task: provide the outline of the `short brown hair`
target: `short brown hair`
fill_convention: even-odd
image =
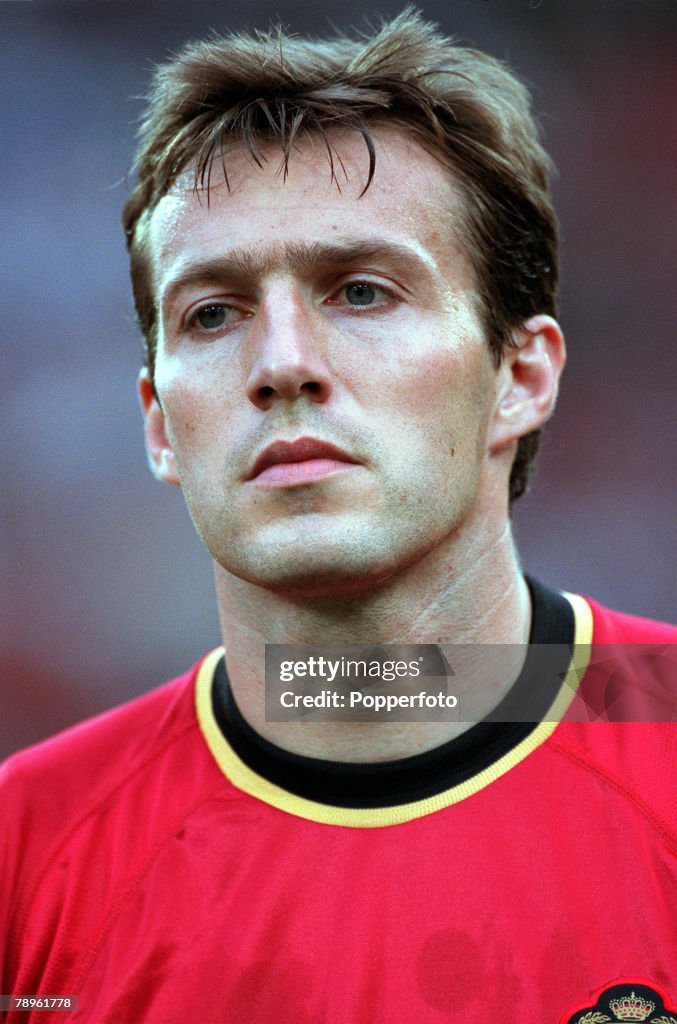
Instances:
[[[302,134],[319,135],[324,141],[333,176],[335,155],[327,131],[333,127],[351,128],[363,134],[370,160],[365,192],[373,177],[376,155],[369,128],[382,123],[401,129],[444,163],[460,183],[463,198],[462,223],[468,252],[476,273],[489,345],[497,364],[512,339],[511,331],[534,313],[556,314],[557,260],[557,225],[548,190],[549,159],[539,142],[527,90],[502,63],[478,51],[456,45],[410,8],[369,37],[356,40],[341,37],[328,41],[295,38],[279,26],[264,34],[215,37],[188,45],[155,72],[136,159],[138,182],[125,206],[123,218],[131,260],[131,274],[138,317],[144,335],[151,374],[154,368],[157,316],[142,227],[181,172],[195,163],[195,186],[208,184],[213,159],[221,159],[228,182],[223,146],[233,142],[245,145],[258,162],[261,143],[278,140],[285,172],[296,140]],[[520,439],[510,478],[510,501],[524,493],[538,445],[538,430]]]

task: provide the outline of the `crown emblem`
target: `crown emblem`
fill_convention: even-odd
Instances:
[[[618,1020],[630,1022],[645,1021],[655,1008],[655,1003],[636,995],[633,990],[630,995],[612,1000],[609,1005],[611,1010]]]

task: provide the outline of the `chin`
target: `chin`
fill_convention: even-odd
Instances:
[[[314,536],[307,529],[304,535],[254,537],[250,536],[236,545],[232,543],[221,551],[222,558],[212,549],[212,555],[226,572],[246,582],[291,600],[343,599],[375,591],[426,556],[436,545],[436,535],[430,531],[424,537],[408,532],[400,534],[395,530],[383,527],[369,530],[324,531],[322,536]]]
[[[331,544],[326,538],[322,544],[310,544],[300,539],[294,542],[272,544],[249,544],[239,559],[231,547],[223,556],[215,558],[224,570],[244,581],[272,592],[292,598],[311,599],[333,596],[346,596],[367,591],[380,585],[397,571],[401,560],[394,551],[383,551],[383,546],[374,542],[350,543],[344,537]]]

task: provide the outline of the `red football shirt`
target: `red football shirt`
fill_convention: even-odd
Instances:
[[[598,722],[600,678],[608,689],[619,672],[636,692],[666,694],[666,653],[676,641],[677,629],[607,611],[596,603],[534,585],[534,614],[543,644],[569,621],[575,648],[569,671],[542,722],[524,726],[479,724],[438,751],[386,765],[333,765],[285,754],[248,732],[224,690],[222,652],[216,650],[191,672],[151,693],[9,759],[0,771],[0,934],[1,992],[8,995],[78,995],[78,1008],[69,1012],[7,1010],[7,1023],[183,1024],[187,1021],[271,1024],[368,1024],[517,1021],[576,1024],[585,1019],[621,1020],[624,1011],[673,1022],[677,992],[675,906],[674,727],[662,721]]]

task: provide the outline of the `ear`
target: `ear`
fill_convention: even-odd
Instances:
[[[164,414],[152,383],[148,369],[144,368],[140,372],[138,380],[138,393],[144,420],[145,445],[151,470],[158,480],[169,483],[179,485],[179,481],[174,453],[166,431]]]
[[[489,447],[492,452],[496,452],[543,425],[553,411],[557,395],[559,379],[566,359],[564,338],[558,323],[549,315],[537,315],[524,322],[513,334],[514,345],[504,350],[498,374],[497,398],[489,434]]]

